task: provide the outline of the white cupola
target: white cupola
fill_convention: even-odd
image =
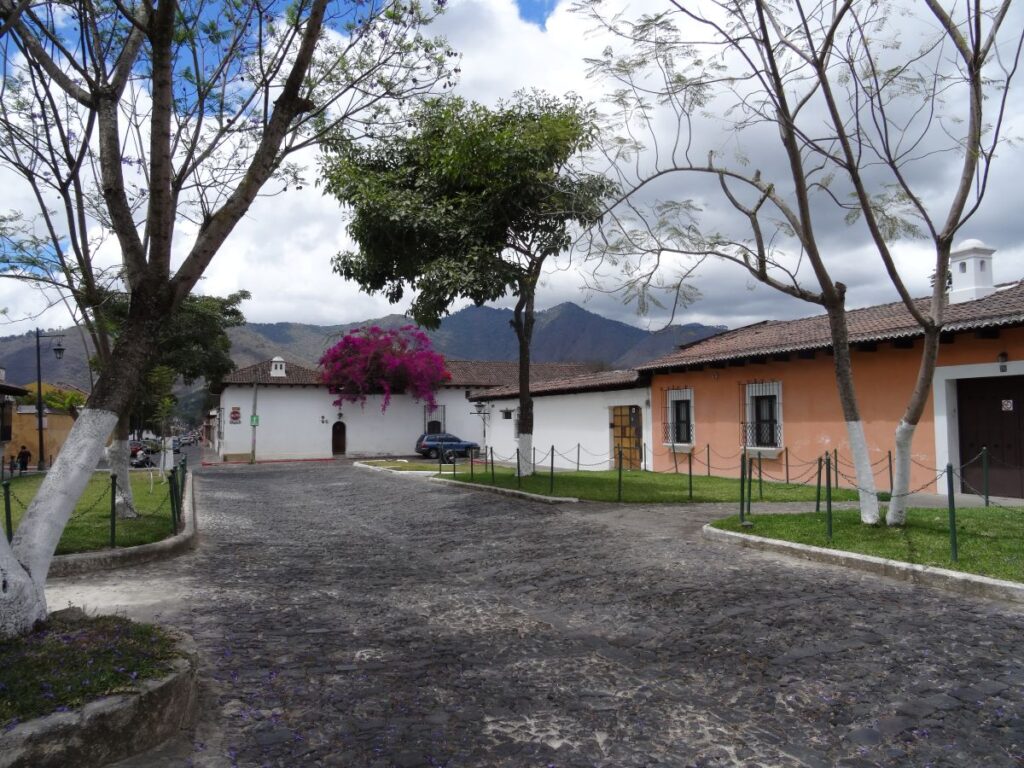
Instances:
[[[278,355],[271,359],[270,376],[273,377],[286,377],[286,368],[284,359]]]
[[[970,239],[963,242],[950,253],[950,264],[951,284],[949,294],[949,304],[957,304],[986,297],[995,291],[993,275],[993,255],[996,249],[988,248],[978,239]]]

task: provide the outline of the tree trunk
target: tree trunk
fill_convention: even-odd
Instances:
[[[533,429],[534,425],[533,400],[530,391],[530,351],[534,321],[534,291],[531,283],[520,286],[520,296],[515,308],[512,324],[517,336],[519,351],[519,404],[518,437],[519,457],[518,468],[520,476],[529,476],[534,474],[533,455]]]
[[[845,310],[845,289],[838,283],[838,301],[826,307],[829,320],[834,354],[834,369],[839,397],[853,459],[860,506],[861,523],[872,525],[879,523],[879,506],[872,468],[862,422],[859,413],[854,385]]]
[[[130,449],[129,444],[130,422],[130,411],[125,411],[119,418],[115,431],[114,438],[107,450],[108,459],[111,473],[117,475],[118,481],[117,485],[118,493],[115,505],[117,517],[121,519],[133,519],[139,517],[135,506],[132,487],[130,481]]]
[[[893,486],[892,495],[887,514],[887,525],[892,526],[902,526],[906,523],[907,497],[910,491],[910,479],[912,455],[912,440],[928,399],[934,375],[939,348],[940,332],[937,327],[925,330],[921,362],[915,388],[911,396],[904,414],[896,428],[895,439]]]
[[[86,407],[75,422],[61,451],[18,527],[10,546],[3,536],[0,540],[0,638],[29,632],[36,621],[44,619],[47,613],[44,588],[52,557],[65,527],[95,468],[97,459],[118,422],[118,414],[126,410],[133,399],[140,378],[153,351],[159,319],[165,314],[164,307],[149,306],[132,314],[112,353],[118,364],[104,371]]]

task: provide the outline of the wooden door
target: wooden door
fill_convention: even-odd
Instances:
[[[637,406],[612,406],[612,420],[610,425],[612,433],[613,467],[618,468],[619,455],[621,450],[623,468],[629,470],[640,469],[642,462],[642,430],[641,409]]]
[[[344,422],[338,421],[333,424],[332,431],[332,453],[335,455],[344,455],[346,451],[346,426]]]
[[[1024,498],[1024,376],[1000,377],[958,380],[957,385],[957,397],[961,463],[972,461],[986,446],[989,458],[989,495]],[[984,479],[982,461],[973,462],[962,470],[962,489],[965,493],[983,493]]]

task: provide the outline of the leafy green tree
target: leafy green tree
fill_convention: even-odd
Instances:
[[[24,632],[46,615],[44,584],[53,553],[76,501],[90,478],[96,454],[130,404],[159,349],[160,330],[192,291],[219,250],[259,195],[283,192],[302,183],[301,153],[310,153],[327,133],[359,137],[369,129],[401,121],[407,104],[449,80],[454,55],[442,41],[424,35],[424,27],[441,7],[397,0],[367,3],[338,0],[182,0],[71,4],[55,0],[0,0],[4,89],[0,105],[0,165],[15,196],[36,203],[35,215],[9,214],[0,223],[0,272],[46,290],[48,300],[66,302],[88,332],[104,366],[88,403],[10,543],[0,536],[0,566],[7,588],[0,593],[0,636]],[[102,299],[105,292],[118,290],[131,297],[126,322],[112,335]]]
[[[519,424],[521,472],[532,474],[533,405],[529,387],[530,347],[534,323],[535,294],[546,260],[568,250],[573,242],[573,225],[589,226],[597,220],[610,185],[604,176],[574,173],[571,161],[592,145],[596,134],[594,114],[575,97],[558,98],[537,92],[522,92],[493,109],[457,98],[429,100],[411,116],[408,129],[391,132],[370,143],[335,140],[322,169],[326,189],[352,210],[348,230],[360,249],[337,256],[334,270],[371,293],[381,292],[393,303],[401,300],[409,288],[417,292],[409,313],[417,323],[433,329],[455,299],[466,298],[479,305],[510,293],[517,298],[512,322],[519,344]]]

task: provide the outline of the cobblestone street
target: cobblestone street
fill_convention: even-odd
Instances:
[[[222,467],[200,470],[196,478],[201,542],[196,552],[163,563],[51,583],[50,609],[72,602],[177,626],[196,639],[205,688],[197,730],[129,766],[535,767],[542,768],[673,766],[1024,766],[1024,613],[1019,606],[975,600],[826,566],[797,562],[703,541],[699,527],[729,508],[630,507],[590,504],[548,506],[338,463]]]

